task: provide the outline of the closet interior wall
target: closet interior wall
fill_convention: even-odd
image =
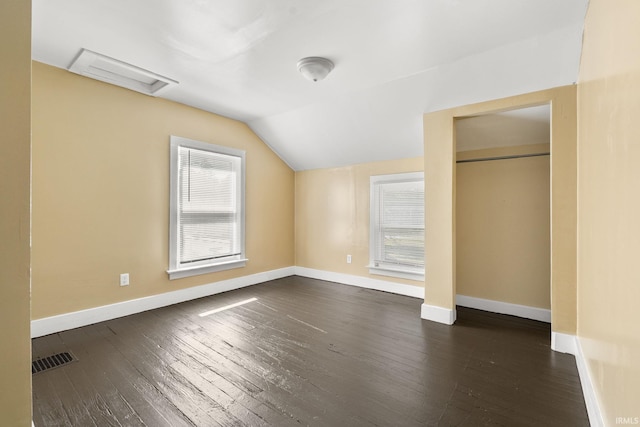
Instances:
[[[550,147],[548,143],[496,148],[458,152],[456,162],[456,278],[457,294],[508,303],[546,309],[550,308]]]

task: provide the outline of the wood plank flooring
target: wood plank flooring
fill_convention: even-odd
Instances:
[[[421,300],[408,297],[295,276],[32,340],[34,359],[69,350],[80,360],[68,365],[33,375],[33,412],[35,426],[438,426],[586,426],[588,420],[574,357],[550,351],[550,329],[548,324],[458,307],[458,321],[451,327],[419,319]],[[257,300],[203,317],[198,314],[252,298]]]

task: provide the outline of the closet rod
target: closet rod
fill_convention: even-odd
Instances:
[[[457,160],[456,163],[462,163],[477,162],[497,160],[512,159],[518,158],[535,157],[546,156],[551,154],[547,152],[545,153],[540,153],[526,154],[514,155],[502,156],[482,158]]]

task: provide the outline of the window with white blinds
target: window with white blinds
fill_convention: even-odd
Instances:
[[[424,247],[424,174],[420,172],[377,176],[371,176],[370,181],[371,192],[370,201],[371,206],[370,221],[370,263],[369,268],[371,273],[417,280],[424,280],[424,260],[425,256]]]
[[[171,137],[171,231],[170,266],[169,273],[171,279],[244,266],[246,261],[244,254],[244,152],[242,151],[178,137]]]

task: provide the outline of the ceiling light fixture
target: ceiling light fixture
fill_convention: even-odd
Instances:
[[[307,58],[300,59],[297,64],[298,71],[307,79],[316,82],[324,79],[331,72],[334,67],[334,63],[328,59],[320,57],[305,57]]]

